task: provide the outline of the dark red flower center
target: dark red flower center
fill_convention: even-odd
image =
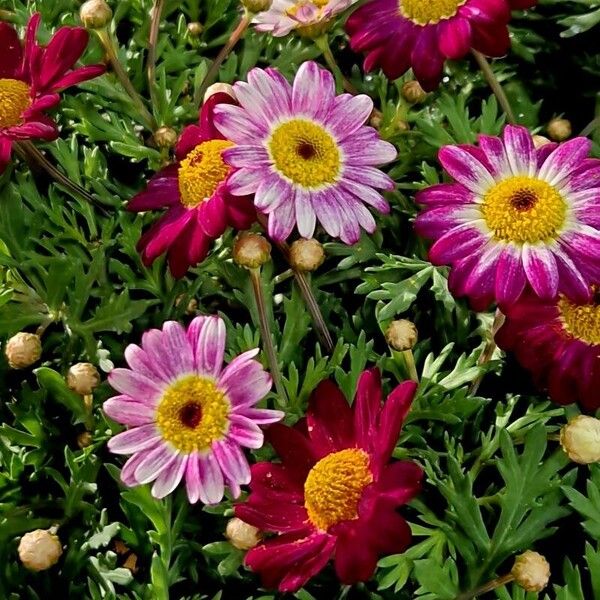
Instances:
[[[298,155],[305,160],[309,160],[315,157],[316,153],[317,153],[314,145],[307,141],[302,141],[298,144],[297,149]]]
[[[199,403],[191,401],[186,404],[180,409],[179,416],[182,424],[191,429],[196,428],[199,424],[202,418],[202,407]]]
[[[538,199],[536,195],[530,190],[524,189],[525,190],[520,190],[513,195],[510,201],[512,205],[516,210],[521,211],[526,211],[531,209],[536,204]]]

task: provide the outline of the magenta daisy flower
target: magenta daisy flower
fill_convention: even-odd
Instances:
[[[2,58],[0,66],[0,172],[4,170],[10,159],[13,142],[30,139],[55,140],[58,135],[57,125],[44,113],[60,103],[59,91],[102,74],[105,70],[104,65],[94,65],[74,69],[75,64],[86,48],[89,36],[86,30],[80,27],[60,27],[45,48],[37,44],[36,37],[41,17],[36,12],[29,21],[23,49],[16,31],[11,25],[0,21],[0,54]]]
[[[229,226],[239,229],[247,229],[257,217],[251,201],[248,197],[232,196],[229,191],[228,179],[232,170],[222,159],[224,150],[234,145],[214,128],[213,115],[215,107],[221,104],[235,104],[235,99],[225,93],[220,92],[211,96],[202,106],[198,125],[191,125],[185,128],[176,147],[177,162],[164,168],[151,178],[145,190],[136,195],[127,205],[128,210],[137,212],[167,208],[166,212],[140,239],[138,246],[144,265],[150,265],[160,254],[167,253],[171,272],[177,278],[183,277],[189,268],[202,261],[210,250],[212,242],[220,237]]]
[[[539,387],[547,389],[552,400],[563,405],[577,402],[585,409],[592,411],[600,408],[600,294],[596,291],[589,302],[573,302],[564,297],[551,301],[544,301],[531,294],[526,294],[515,304],[508,308],[505,323],[496,336],[496,341],[502,349],[513,351],[521,364],[530,371]]]
[[[260,448],[263,444],[263,434],[259,426],[279,421],[283,416],[283,412],[254,407],[271,390],[271,377],[254,358],[258,353],[258,349],[248,351],[236,357],[224,368],[225,324],[219,317],[201,317],[195,318],[186,330],[177,322],[166,322],[161,330],[153,329],[143,334],[141,347],[134,344],[128,346],[124,354],[130,368],[117,368],[110,373],[109,380],[112,387],[122,394],[105,401],[104,410],[109,417],[130,428],[110,439],[108,449],[117,454],[132,455],[122,469],[121,480],[129,486],[153,482],[152,493],[157,499],[169,495],[184,478],[190,503],[216,504],[223,498],[225,485],[229,487],[234,497],[240,496],[240,486],[250,482],[250,468],[241,447]]]
[[[439,151],[439,160],[456,182],[435,185],[419,192],[415,200],[425,208],[415,221],[417,233],[436,240],[429,252],[430,261],[438,265],[451,265],[449,285],[456,296],[469,296],[477,307],[484,307],[494,300],[504,306],[516,302],[528,283],[540,298],[552,300],[560,293],[575,301],[587,301],[590,296],[590,284],[600,282],[600,220],[598,216],[598,199],[600,195],[600,160],[588,158],[591,142],[585,138],[576,138],[559,145],[551,144],[535,149],[529,132],[524,127],[506,126],[502,138],[480,135],[479,146],[446,146]]]
[[[380,139],[376,130],[364,125],[373,108],[373,101],[365,95],[354,96],[347,94],[336,96],[334,77],[311,60],[302,64],[291,86],[276,69],[253,69],[248,75],[248,83],[238,82],[234,87],[240,106],[222,105],[215,108],[215,122],[218,129],[237,146],[224,152],[225,160],[238,170],[229,179],[230,190],[234,195],[255,194],[254,202],[257,209],[268,216],[269,234],[277,241],[285,240],[296,225],[301,236],[309,238],[313,235],[317,219],[329,234],[351,244],[359,240],[361,227],[371,233],[376,228],[375,221],[365,204],[387,214],[389,206],[378,190],[392,190],[395,183],[376,166],[393,160],[397,154],[393,145]]]
[[[436,88],[440,82],[445,60],[463,58],[472,48],[488,56],[502,56],[508,51],[510,44],[508,28],[511,8],[533,6],[534,0],[421,0],[371,0],[363,5],[348,18],[346,26],[352,49],[367,54],[363,68],[368,71],[381,67],[388,78],[395,79],[411,68],[424,89],[430,91]]]

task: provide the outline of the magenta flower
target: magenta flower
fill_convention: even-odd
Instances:
[[[249,198],[232,196],[229,190],[228,178],[233,170],[222,159],[223,151],[234,144],[222,136],[214,127],[213,114],[216,106],[222,104],[235,104],[235,99],[225,93],[220,92],[211,96],[201,108],[198,125],[191,125],[185,128],[176,147],[177,162],[164,168],[151,178],[145,190],[136,195],[128,204],[127,209],[135,212],[167,208],[166,212],[141,238],[138,245],[144,264],[149,265],[160,255],[167,252],[170,270],[174,277],[183,277],[189,268],[202,261],[210,250],[212,242],[220,237],[229,226],[239,229],[247,229],[255,219],[256,214]]]
[[[234,87],[240,106],[222,105],[215,108],[215,123],[220,132],[237,145],[225,151],[225,160],[237,170],[229,179],[230,192],[238,195],[255,194],[254,202],[257,209],[268,216],[268,233],[277,241],[285,240],[296,225],[301,236],[308,238],[313,235],[317,219],[330,235],[350,244],[359,240],[361,227],[371,233],[376,228],[375,221],[365,204],[387,214],[390,206],[377,190],[392,190],[395,183],[376,166],[393,160],[397,154],[393,145],[380,139],[376,130],[364,125],[373,108],[373,101],[365,95],[353,96],[347,93],[336,97],[334,77],[312,61],[302,63],[292,87],[276,69],[253,69],[248,75],[248,83],[238,82]]]
[[[520,8],[532,6],[536,0],[413,0],[371,0],[363,5],[350,16],[346,25],[352,49],[367,54],[363,68],[368,71],[381,67],[388,78],[395,79],[411,68],[424,89],[430,91],[437,87],[441,79],[444,62],[448,59],[458,59],[464,57],[472,48],[488,56],[501,56],[508,51],[510,44],[508,28],[511,8]]]
[[[446,146],[439,151],[439,159],[446,170],[456,181],[432,186],[418,193],[416,200],[425,207],[414,223],[418,233],[435,240],[428,255],[433,263],[451,265],[449,284],[456,296],[469,296],[477,307],[484,307],[494,300],[503,305],[514,303],[529,284],[538,297],[551,301],[560,293],[577,302],[586,302],[590,297],[590,284],[600,282],[600,223],[598,208],[600,193],[600,160],[588,158],[591,142],[585,138],[576,138],[562,144],[548,144],[536,150],[529,132],[524,127],[506,126],[502,138],[480,136],[479,146]]]
[[[250,483],[250,468],[241,447],[260,448],[263,444],[263,434],[259,426],[279,421],[284,415],[279,411],[254,407],[271,389],[271,377],[254,358],[258,353],[258,349],[248,351],[236,357],[223,369],[225,345],[225,324],[219,317],[196,317],[186,330],[177,322],[166,322],[161,330],[153,329],[143,334],[141,347],[134,344],[128,346],[124,354],[130,368],[117,368],[110,373],[109,382],[121,394],[104,402],[104,410],[109,417],[130,428],[110,439],[108,449],[117,454],[132,455],[123,468],[121,474],[122,481],[129,486],[153,482],[152,493],[157,499],[169,495],[184,478],[190,503],[216,504],[223,498],[225,485],[229,487],[234,497],[240,496],[240,486]]]

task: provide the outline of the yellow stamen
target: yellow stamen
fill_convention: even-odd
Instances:
[[[30,90],[29,86],[24,82],[19,80],[8,78],[0,78],[0,127],[11,127],[23,123],[22,114],[31,105]]]
[[[305,505],[310,521],[319,529],[325,531],[341,521],[352,520],[358,517],[358,505],[365,487],[371,483],[373,478],[369,465],[369,456],[362,450],[355,448],[351,448],[327,455],[314,466],[309,473],[304,485]]]
[[[304,187],[314,189],[336,181],[340,174],[341,160],[340,152],[336,143],[331,134],[318,124],[304,119],[293,119],[279,125],[272,134],[268,144],[270,155],[278,171],[291,181]]]
[[[443,20],[448,19],[456,15],[460,6],[464,5],[467,0],[399,0],[399,7],[401,15],[419,25],[435,24]]]
[[[481,210],[486,223],[496,239],[516,243],[534,243],[551,241],[557,237],[566,220],[567,204],[559,192],[545,181],[527,176],[514,176],[503,180],[492,187],[485,195]]]
[[[188,154],[186,158],[181,161],[178,172],[179,189],[181,197],[181,203],[188,208],[194,208],[213,195],[217,187],[229,175],[230,167],[223,161],[222,152],[233,145],[231,141],[215,139],[201,143]]]
[[[586,304],[576,304],[562,296],[558,303],[558,307],[561,314],[564,329],[573,337],[582,341],[590,345],[600,345],[600,298],[596,299],[590,303]]]
[[[183,453],[206,450],[210,448],[213,442],[222,439],[227,432],[229,427],[230,402],[225,393],[218,389],[213,380],[203,377],[191,375],[177,381],[169,386],[163,395],[157,410],[157,424],[164,440],[169,442]]]

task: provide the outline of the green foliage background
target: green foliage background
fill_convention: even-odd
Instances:
[[[228,356],[260,344],[255,306],[246,275],[230,261],[231,233],[225,236],[208,259],[181,281],[172,280],[162,259],[145,269],[134,247],[142,231],[156,216],[125,213],[124,204],[169,157],[155,148],[141,117],[111,73],[67,93],[57,118],[62,128],[61,139],[42,148],[67,175],[92,193],[97,203],[89,204],[18,161],[0,177],[0,334],[5,338],[20,330],[45,325],[43,366],[33,371],[10,371],[4,359],[0,362],[0,598],[10,600],[57,598],[266,600],[274,598],[242,564],[243,555],[224,540],[223,531],[232,510],[229,500],[214,508],[188,505],[182,490],[163,501],[153,500],[147,487],[126,490],[118,484],[119,459],[106,452],[106,440],[119,428],[102,415],[100,405],[112,393],[106,382],[96,391],[92,416],[64,383],[64,375],[72,363],[86,359],[106,370],[123,363],[124,347],[169,318],[189,322],[192,312],[219,313],[228,323]],[[485,367],[477,366],[493,314],[475,314],[447,292],[447,272],[426,262],[426,245],[412,233],[415,191],[442,178],[435,156],[442,144],[473,142],[479,132],[497,134],[505,121],[472,60],[448,64],[446,82],[423,105],[411,106],[400,97],[401,80],[389,84],[379,73],[364,77],[340,27],[329,34],[338,63],[357,88],[373,97],[385,115],[380,133],[396,144],[400,155],[389,171],[399,187],[391,196],[392,214],[379,220],[379,232],[351,247],[325,239],[328,259],[311,281],[337,344],[331,357],[320,349],[299,294],[289,278],[272,279],[287,268],[277,255],[262,275],[271,303],[272,326],[289,398],[286,421],[292,423],[304,412],[309,394],[323,377],[333,377],[351,398],[361,369],[375,363],[382,369],[388,389],[406,375],[402,361],[390,355],[381,331],[398,315],[415,321],[421,336],[414,355],[423,382],[395,456],[417,460],[428,473],[422,495],[404,510],[414,531],[414,545],[404,554],[382,558],[374,580],[354,588],[340,587],[329,569],[294,596],[299,599],[449,599],[509,570],[514,554],[532,547],[547,555],[553,571],[551,586],[538,598],[568,600],[600,599],[600,466],[573,468],[555,441],[556,432],[577,409],[556,407],[534,388],[512,359],[498,354]],[[537,9],[512,20],[513,52],[493,65],[523,123],[540,133],[551,117],[564,114],[578,131],[600,111],[600,49],[597,41],[600,10],[591,0],[543,0]],[[236,0],[167,0],[158,44],[156,121],[178,129],[198,118],[192,94],[239,18]],[[272,65],[292,77],[302,60],[322,58],[311,42],[294,38],[276,40],[250,31],[219,71],[220,81],[242,80],[252,66]],[[145,65],[151,0],[112,1],[120,55],[136,88],[148,99]],[[24,571],[17,558],[18,537],[28,530],[57,523],[66,551],[58,568],[37,575]],[[22,27],[35,9],[43,14],[42,40],[59,25],[77,23],[79,3],[73,0],[0,0],[1,16]],[[133,576],[114,549],[117,538],[137,554],[139,571]],[[537,598],[510,585],[487,597],[521,600]],[[81,451],[76,438],[87,426],[93,430],[93,444]],[[102,61],[101,46],[93,38],[84,62]],[[200,20],[205,30],[197,39],[187,34],[187,23]],[[475,398],[468,393],[469,386],[485,371],[484,382]],[[271,456],[267,447],[256,455]]]

